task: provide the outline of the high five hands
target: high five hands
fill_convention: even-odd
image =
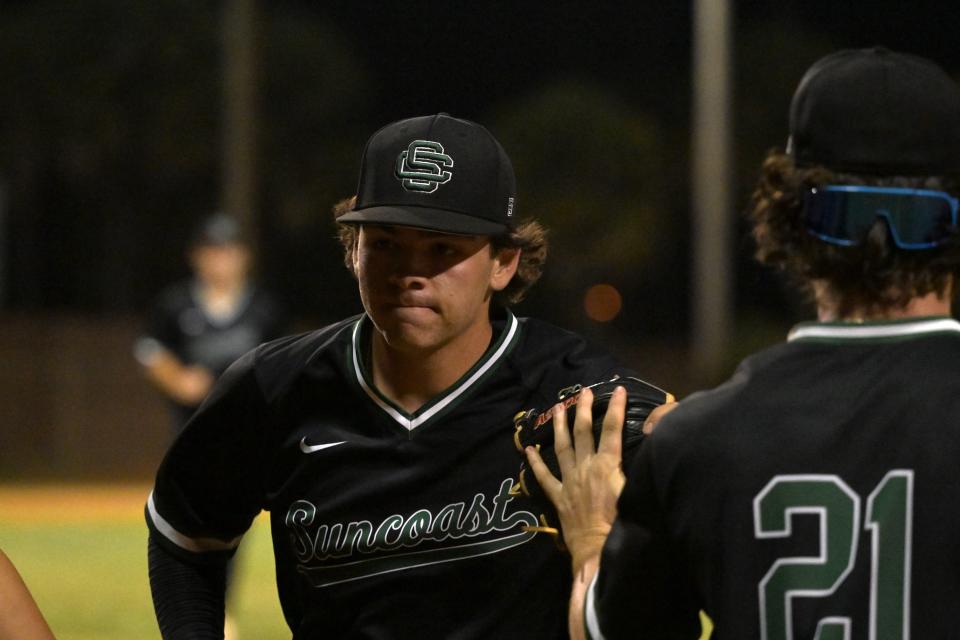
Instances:
[[[527,447],[525,451],[529,464],[545,493],[557,509],[565,544],[571,555],[574,575],[579,574],[587,562],[598,557],[617,513],[616,504],[625,482],[622,466],[622,433],[627,397],[623,387],[617,387],[609,402],[598,444],[593,443],[592,393],[588,387],[582,391],[577,401],[572,442],[567,424],[567,411],[558,404],[552,408],[552,420],[554,427],[554,448],[560,470],[560,479],[554,477],[534,447]],[[651,433],[661,418],[676,406],[675,401],[656,408],[645,421],[643,428],[645,434]]]

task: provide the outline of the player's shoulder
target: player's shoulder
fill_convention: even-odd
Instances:
[[[521,331],[517,354],[521,358],[533,359],[545,357],[609,357],[609,353],[606,349],[575,332],[532,317],[517,317]]]
[[[317,366],[318,362],[329,360],[328,356],[333,356],[333,360],[338,361],[345,359],[350,345],[353,329],[361,317],[357,315],[321,328],[272,340],[259,346],[242,359],[246,361],[245,366],[251,370],[264,394],[269,397],[275,394],[303,373],[306,368]]]
[[[790,348],[790,344],[780,344],[758,352],[745,358],[727,380],[712,388],[695,392],[680,401],[677,407],[661,420],[656,431],[656,440],[665,443],[702,442],[700,435],[688,432],[708,431],[714,432],[723,425],[731,426],[738,422],[727,420],[727,415],[740,413],[758,400],[755,387],[758,382],[767,383],[771,369],[787,355]]]
[[[765,424],[770,415],[777,415],[790,406],[796,394],[797,383],[792,374],[798,369],[803,369],[811,356],[791,343],[781,343],[759,351],[744,358],[729,378],[715,387],[699,391],[681,399],[677,407],[661,419],[649,442],[659,461],[686,459],[693,466],[699,465],[705,468],[724,458],[724,452],[734,454],[733,448],[743,451],[750,450],[752,440],[750,434]]]
[[[607,379],[614,375],[636,375],[635,371],[625,365],[605,348],[574,332],[535,318],[518,318],[520,329],[517,345],[510,354],[510,359],[525,386],[531,389],[549,388],[555,391],[573,384],[590,384]]]

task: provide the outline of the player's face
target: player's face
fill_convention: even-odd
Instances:
[[[249,264],[249,253],[244,246],[236,244],[225,244],[223,245],[201,245],[192,250],[190,256],[191,263],[197,276],[202,282],[214,286],[229,286],[243,282],[246,277]]]
[[[363,225],[360,230],[354,264],[363,305],[388,346],[406,352],[429,352],[452,345],[459,348],[471,340],[488,341],[490,334],[489,307],[491,294],[506,287],[516,270],[519,253],[513,249],[492,255],[489,237],[452,235],[396,226]]]

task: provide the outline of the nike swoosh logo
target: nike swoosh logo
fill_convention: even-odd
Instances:
[[[346,443],[346,441],[319,444],[315,445],[308,445],[306,441],[306,436],[300,440],[300,450],[303,452],[308,454]]]

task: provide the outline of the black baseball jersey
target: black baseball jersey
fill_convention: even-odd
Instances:
[[[675,638],[697,638],[699,608],[715,621],[714,639],[886,639],[957,638],[956,609],[960,594],[960,323],[943,317],[883,323],[798,325],[786,343],[746,359],[729,382],[712,391],[692,396],[663,420],[629,469],[618,517],[604,550],[599,573],[588,594],[585,616],[593,638]]]
[[[366,315],[324,329],[264,345],[231,366],[165,457],[148,504],[148,521],[155,537],[185,560],[232,549],[261,509],[270,511],[280,603],[295,638],[566,638],[566,610],[570,584],[569,561],[548,535],[524,530],[538,523],[528,499],[511,493],[521,457],[513,445],[513,416],[520,410],[549,405],[563,387],[625,373],[612,358],[571,333],[506,312],[494,319],[494,338],[487,352],[458,382],[411,415],[377,392],[366,360],[372,327]]]
[[[286,319],[285,313],[273,297],[259,288],[250,287],[244,293],[234,312],[224,317],[217,317],[210,314],[202,304],[197,285],[193,280],[176,284],[161,293],[149,315],[144,336],[139,339],[135,349],[139,360],[148,361],[151,351],[159,347],[170,352],[186,365],[201,365],[210,371],[215,377],[221,375],[232,362],[260,344],[283,335]],[[196,408],[176,405],[178,420],[182,426]]]

